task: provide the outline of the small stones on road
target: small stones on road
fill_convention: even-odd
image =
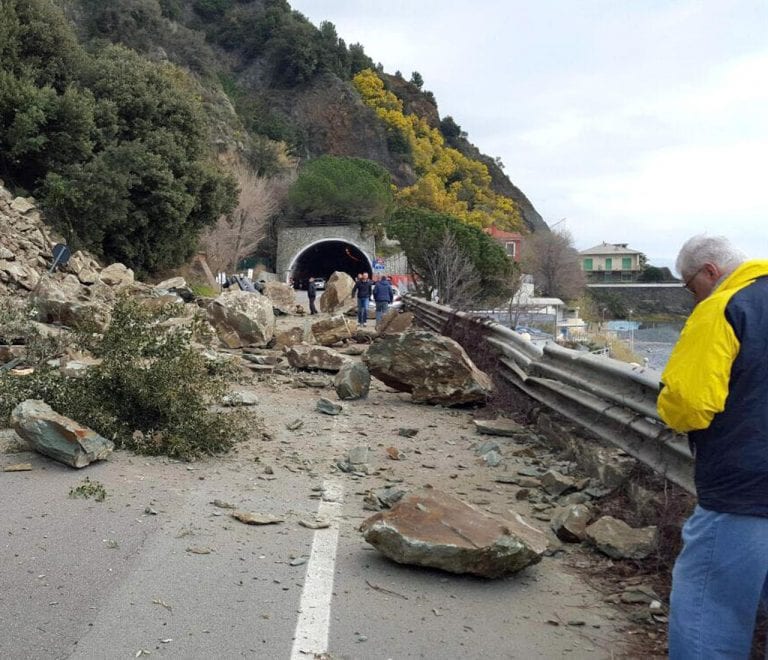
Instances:
[[[284,522],[285,519],[271,514],[252,513],[236,510],[230,515],[235,519],[245,524],[252,525],[265,525],[278,524]]]
[[[300,519],[298,522],[299,525],[306,528],[316,530],[329,528],[331,523],[328,519],[318,517],[313,519]]]
[[[342,410],[342,406],[333,402],[326,398],[320,398],[317,402],[316,406],[316,410],[324,414],[334,416],[340,414]]]

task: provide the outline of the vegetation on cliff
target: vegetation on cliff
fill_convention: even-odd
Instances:
[[[282,177],[300,161],[308,165],[281,217],[347,217],[368,223],[385,221],[394,204],[448,214],[474,227],[530,228],[532,207],[519,203],[496,161],[473,151],[464,134],[451,118],[440,120],[434,98],[416,71],[409,80],[387,75],[371,61],[360,44],[347,45],[329,21],[316,27],[284,0],[8,0],[0,4],[0,176],[19,193],[36,195],[50,219],[75,245],[88,247],[105,259],[121,261],[141,272],[155,272],[181,263],[198,247],[198,240],[236,208],[239,178],[226,172],[244,163],[257,177]],[[349,159],[359,170],[342,185],[313,198],[321,182],[314,173],[328,167],[327,154]]]

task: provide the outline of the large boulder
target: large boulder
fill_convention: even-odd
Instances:
[[[134,283],[134,272],[121,263],[114,263],[102,269],[99,276],[101,281],[105,284],[114,287],[122,288]]]
[[[281,314],[290,315],[295,314],[297,305],[294,288],[285,283],[274,281],[268,281],[263,284],[263,294],[272,301],[273,310]]]
[[[36,270],[32,267],[14,260],[0,259],[0,281],[9,282],[15,284],[28,290],[33,290],[40,280],[40,276]]]
[[[296,326],[275,335],[274,349],[283,349],[298,344],[304,343],[309,344],[315,342],[307,323],[300,327]]]
[[[617,559],[644,559],[651,555],[657,547],[657,528],[653,526],[642,528],[633,528],[623,521],[610,516],[604,516],[587,527],[585,531],[587,539],[599,550],[610,557]]]
[[[459,574],[469,574],[492,578],[513,574],[530,565],[539,562],[547,547],[546,538],[541,532],[526,523],[518,516],[513,520],[495,518],[448,494],[434,489],[422,489],[404,497],[388,511],[380,512],[367,519],[361,527],[365,540],[391,559],[399,563],[431,567]]]
[[[401,391],[410,392],[414,402],[440,404],[449,406],[476,403],[484,403],[492,391],[492,380],[475,366],[461,346],[452,339],[427,331],[413,331],[400,334],[380,337],[370,347],[363,358],[371,373],[387,385]]]
[[[286,356],[290,365],[296,369],[312,370],[316,369],[333,372],[338,372],[343,365],[347,363],[348,358],[327,347],[298,344],[290,347],[286,349]]]
[[[413,312],[401,312],[396,309],[390,309],[383,317],[377,329],[380,334],[396,334],[404,332],[412,328],[414,318]]]
[[[43,277],[33,299],[34,305],[37,311],[39,320],[45,323],[53,323],[73,327],[93,325],[97,330],[102,331],[108,326],[111,318],[110,306],[106,302],[91,295],[91,291],[85,286],[81,284],[76,276],[70,274],[60,279],[54,279],[50,277]]]
[[[54,411],[44,401],[31,399],[22,402],[13,409],[11,416],[11,422],[16,433],[37,451],[58,461],[80,469],[94,461],[106,459],[115,447],[111,441],[102,437],[92,430]]]
[[[214,299],[207,307],[208,319],[214,328],[221,342],[229,348],[237,348],[252,344],[264,346],[273,338],[275,323],[271,300],[260,294],[252,292],[229,290]]]
[[[352,338],[353,332],[348,319],[342,315],[338,315],[313,323],[311,327],[315,342],[321,345],[330,346],[343,340]]]
[[[352,297],[352,290],[354,286],[354,280],[347,273],[336,271],[329,277],[324,291],[319,300],[320,311],[329,313],[344,312],[356,304]]]
[[[551,520],[550,524],[557,537],[562,541],[570,543],[575,543],[583,541],[586,537],[586,529],[591,517],[591,509],[585,504],[573,504],[563,507],[557,511]]]
[[[369,394],[371,379],[370,374],[367,368],[364,364],[357,362],[353,363],[351,362],[343,365],[338,372],[335,378],[334,385],[338,397],[343,400],[353,400],[365,398]]]

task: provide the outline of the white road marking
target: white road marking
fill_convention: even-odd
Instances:
[[[307,564],[305,580],[299,607],[300,612],[295,631],[291,660],[306,660],[314,655],[327,652],[329,639],[331,604],[339,531],[339,525],[343,501],[343,485],[338,480],[330,479],[324,482],[324,496],[318,508],[318,517],[328,519],[331,527],[315,531],[309,560]]]

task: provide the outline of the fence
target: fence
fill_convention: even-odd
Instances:
[[[616,446],[689,492],[694,493],[693,460],[685,438],[666,427],[656,414],[656,401],[659,385],[659,373],[654,370],[634,366],[606,357],[565,348],[549,341],[542,347],[536,346],[517,333],[491,320],[474,317],[411,295],[403,297],[407,309],[423,324],[437,332],[443,332],[450,320],[457,318],[482,328],[486,342],[496,351],[500,375],[509,383],[548,407],[573,421],[605,441]]]

